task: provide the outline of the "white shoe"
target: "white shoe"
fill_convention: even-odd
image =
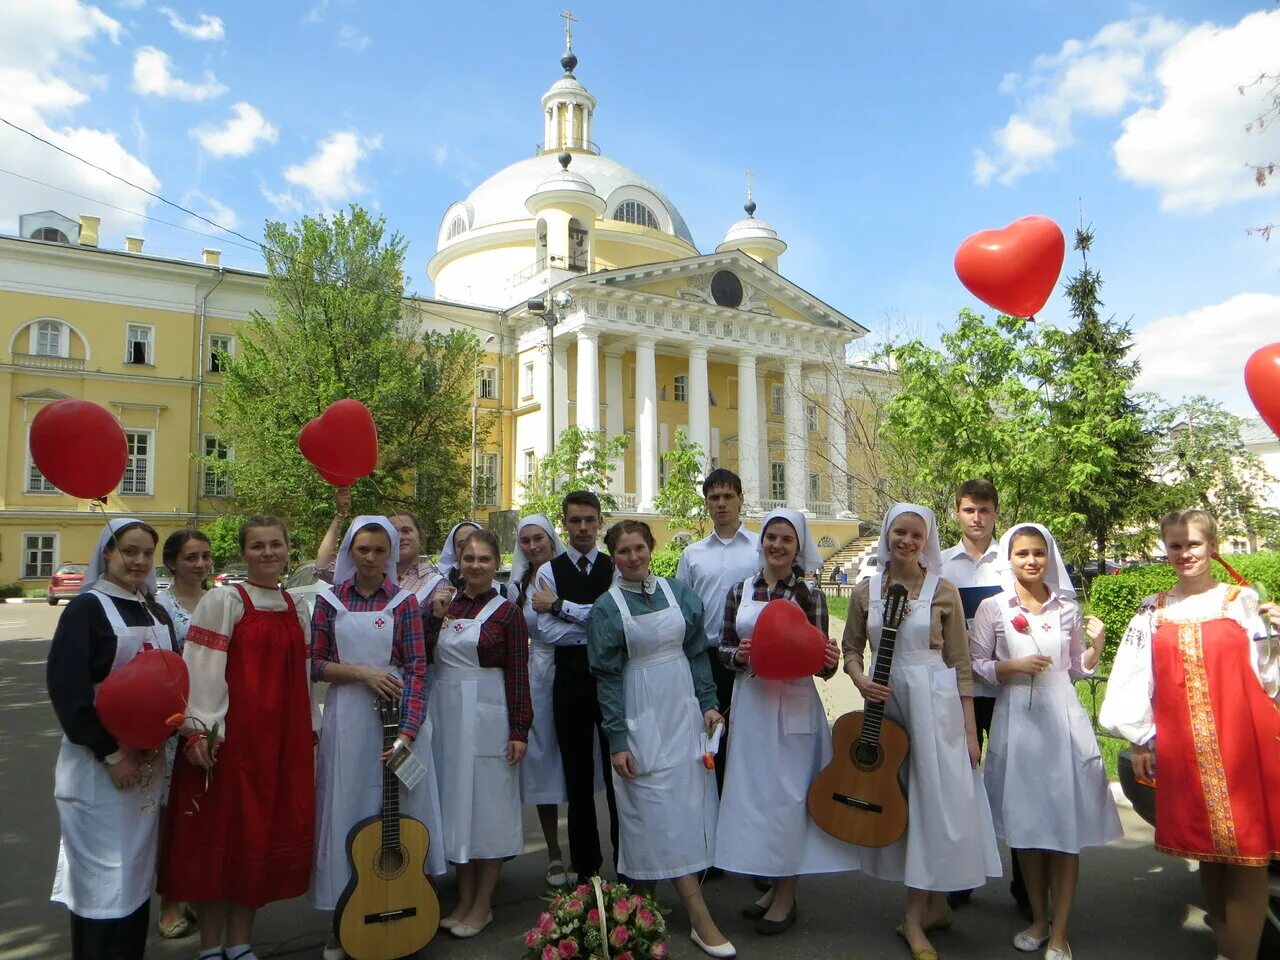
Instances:
[[[474,937],[480,933],[492,923],[493,919],[492,912],[489,912],[483,921],[479,926],[475,927],[460,923],[455,923],[448,931],[456,938],[464,939]]]
[[[727,941],[723,944],[715,946],[706,945],[694,928],[691,932],[691,940],[697,947],[709,956],[723,960],[736,957],[736,950],[732,943]]]
[[[322,954],[323,960],[348,960],[348,956],[338,943],[335,937],[329,941],[323,949]]]
[[[1046,950],[1043,960],[1072,960],[1072,954],[1069,946],[1065,951],[1061,948],[1051,947]]]
[[[452,930],[454,926],[456,926],[458,921],[454,918],[450,916],[445,916],[439,922],[439,927],[446,930]]]
[[[1037,952],[1046,946],[1050,936],[1047,934],[1043,937],[1036,937],[1025,930],[1015,934],[1012,940],[1013,945],[1017,950],[1028,953]]]

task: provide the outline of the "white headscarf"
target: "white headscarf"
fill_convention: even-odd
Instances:
[[[759,569],[763,570],[766,563],[763,536],[771,522],[777,519],[785,520],[794,528],[798,542],[798,552],[793,564],[799,566],[804,573],[808,574],[819,569],[823,562],[821,555],[812,537],[807,530],[807,524],[803,514],[798,511],[784,508],[770,511],[764,518],[761,528],[761,538],[757,553]]]
[[[1045,526],[1037,523],[1017,523],[1001,537],[995,568],[999,576],[1001,584],[1007,592],[1015,591],[1016,576],[1010,561],[1010,554],[1013,538],[1016,533],[1027,528],[1034,529],[1044,538],[1048,551],[1044,583],[1053,593],[1066,598],[1076,598],[1076,590],[1071,581],[1059,548],[1054,537]]]
[[[394,584],[398,583],[398,573],[397,569],[400,537],[399,532],[384,515],[362,515],[354,519],[348,527],[336,558],[333,580],[334,586],[339,586],[356,575],[356,564],[350,553],[351,546],[355,536],[362,528],[371,525],[377,525],[386,531],[390,538],[390,550],[384,571]]]
[[[887,570],[890,559],[888,536],[895,520],[904,513],[913,513],[922,518],[926,524],[926,542],[919,555],[919,561],[928,573],[939,574],[942,566],[942,559],[935,514],[929,508],[913,503],[897,503],[889,510],[883,523],[876,553],[878,560],[878,571],[882,574]]]
[[[437,565],[437,572],[446,577],[458,567],[458,559],[454,545],[454,537],[459,528],[465,526],[473,526],[479,529],[483,529],[477,521],[471,520],[464,520],[453,526],[449,532],[441,551]]]
[[[99,579],[106,575],[106,568],[103,558],[104,551],[108,544],[124,526],[142,523],[138,520],[133,518],[118,518],[107,521],[99,538],[96,549],[90,558],[85,576],[78,593],[86,593],[94,587]],[[157,593],[157,582],[154,563],[145,583],[146,592],[153,596]]]
[[[553,524],[547,516],[541,513],[529,515],[520,519],[517,529],[517,548],[513,558],[509,581],[517,590],[522,582],[529,563],[518,543],[520,532],[527,526],[537,526],[547,533],[553,544],[553,557],[561,555],[566,551],[566,547],[554,528]]]

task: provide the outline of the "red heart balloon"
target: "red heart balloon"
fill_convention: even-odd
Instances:
[[[189,689],[189,675],[182,657],[172,651],[162,650],[142,651],[122,667],[112,670],[100,685],[95,698],[95,708],[107,729],[119,742],[136,749],[149,750],[161,745],[178,725],[173,720],[186,714]]]
[[[64,493],[86,499],[103,499],[116,488],[123,476],[128,456],[127,442],[119,421],[108,411],[95,403],[73,399],[63,399],[43,407],[32,420],[29,439],[32,460],[47,480]]]
[[[753,673],[762,678],[772,680],[788,680],[813,675],[824,667],[827,639],[819,629],[810,624],[803,610],[795,602],[785,599],[769,600],[758,617],[752,635],[750,662]]]
[[[376,426],[367,407],[359,401],[345,398],[329,406],[320,416],[309,421],[300,432],[298,442],[301,452],[327,482],[338,487],[349,487],[356,479],[371,474],[377,467],[378,446]]]
[[[1246,388],[1256,409],[1273,432],[1280,436],[1280,341],[1263,347],[1253,353],[1246,363],[1244,372]]]
[[[1033,317],[1046,303],[1059,277],[1065,257],[1065,237],[1055,222],[1043,216],[1027,216],[1001,229],[981,231],[968,237],[957,250],[954,264],[957,275],[966,288],[985,303],[1010,316]]]

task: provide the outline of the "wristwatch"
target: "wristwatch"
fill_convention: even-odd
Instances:
[[[103,764],[109,767],[117,764],[123,760],[123,755],[121,751],[116,750],[102,758]]]
[[[563,598],[556,598],[551,605],[551,613],[557,617],[562,617],[563,602]]]

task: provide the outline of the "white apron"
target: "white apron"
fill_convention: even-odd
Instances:
[[[1031,848],[1073,853],[1120,838],[1123,831],[1109,786],[1095,733],[1070,679],[1070,638],[1061,631],[1061,608],[1056,606],[1043,614],[1032,614],[1008,603],[1008,594],[999,595],[1009,658],[1041,654],[1053,657],[1054,665],[1034,678],[1020,674],[1007,677],[1000,686],[984,766],[995,831],[1012,848]],[[1009,620],[1015,612],[1022,612],[1029,622],[1029,633],[1018,632]]]
[[[716,831],[718,799],[714,775],[700,760],[707,743],[702,712],[695,695],[690,665],[683,648],[686,625],[684,616],[666,580],[656,578],[668,604],[666,609],[633,617],[621,587],[615,583],[609,592],[621,615],[627,656],[623,674],[624,702],[629,747],[638,775],[630,781],[613,774],[619,826],[618,873],[639,880],[667,879],[699,872],[712,864]]]
[[[450,620],[441,627],[435,653],[436,679],[428,712],[432,725],[432,751],[441,788],[440,796],[445,858],[452,863],[467,863],[474,859],[501,859],[519,855],[524,849],[518,770],[506,761],[509,727],[503,670],[479,666],[478,649],[481,627],[505,600],[500,593],[491,599],[474,620]]]
[[[539,642],[536,626],[537,615],[532,606],[532,589],[522,607],[530,639],[528,670],[534,721],[529,732],[527,753],[519,765],[519,777],[522,803],[526,805],[552,804],[557,805],[567,802],[563,768],[554,724],[553,689],[555,672],[554,647]],[[515,603],[519,593],[518,584],[510,586],[510,599]]]
[[[812,676],[776,682],[740,673],[735,679],[729,723],[729,738],[749,747],[731,754],[727,766],[715,847],[715,866],[731,872],[767,878],[854,870],[859,867],[858,848],[831,837],[816,826],[808,815],[807,796],[810,783],[832,758],[831,731]],[[734,626],[740,639],[752,637],[755,623],[767,602],[752,600],[755,575],[745,580]]]
[[[903,838],[889,846],[861,850],[862,870],[881,879],[904,882],[911,888],[941,892],[980,888],[988,877],[1000,877],[1002,870],[987,797],[980,773],[970,767],[963,712],[954,669],[946,667],[939,651],[930,648],[931,604],[939,577],[927,574],[919,598],[912,601],[898,631],[890,679],[892,693],[886,705],[886,716],[903,726],[910,736],[910,749],[904,770],[908,799],[908,828]],[[884,615],[880,574],[871,578],[868,630],[874,656],[878,648]]]
[[[54,795],[62,833],[51,900],[65,904],[72,913],[88,919],[116,919],[128,916],[149,899],[154,889],[160,812],[167,780],[167,753],[163,748],[157,753],[152,776],[133,788],[119,791],[112,782],[106,767],[89,748],[71,743],[64,734],[56,763]],[[111,597],[94,590],[118,642],[111,671],[121,668],[143,649],[172,650],[168,628],[153,619],[152,626],[126,627]]]
[[[436,573],[423,585],[415,593],[421,609],[424,628],[428,617],[431,612],[429,601],[433,593],[442,583],[446,582],[446,577],[440,573]],[[431,694],[435,678],[435,664],[427,663],[424,681],[424,694],[429,705],[431,701]]]
[[[383,766],[377,760],[383,748],[383,734],[373,693],[362,682],[328,685],[316,769],[316,828],[313,897],[316,909],[333,910],[350,877],[346,847],[349,833],[358,822],[378,814],[382,806]],[[340,664],[375,667],[401,677],[400,669],[391,665],[396,608],[412,595],[402,590],[380,611],[348,612],[330,587],[320,592],[334,611],[333,632]],[[425,719],[410,749],[426,768],[424,777],[410,792],[400,785],[400,815],[419,820],[426,826],[430,839],[426,867],[429,874],[443,874],[446,869],[441,839],[438,792],[431,750],[430,724]]]

